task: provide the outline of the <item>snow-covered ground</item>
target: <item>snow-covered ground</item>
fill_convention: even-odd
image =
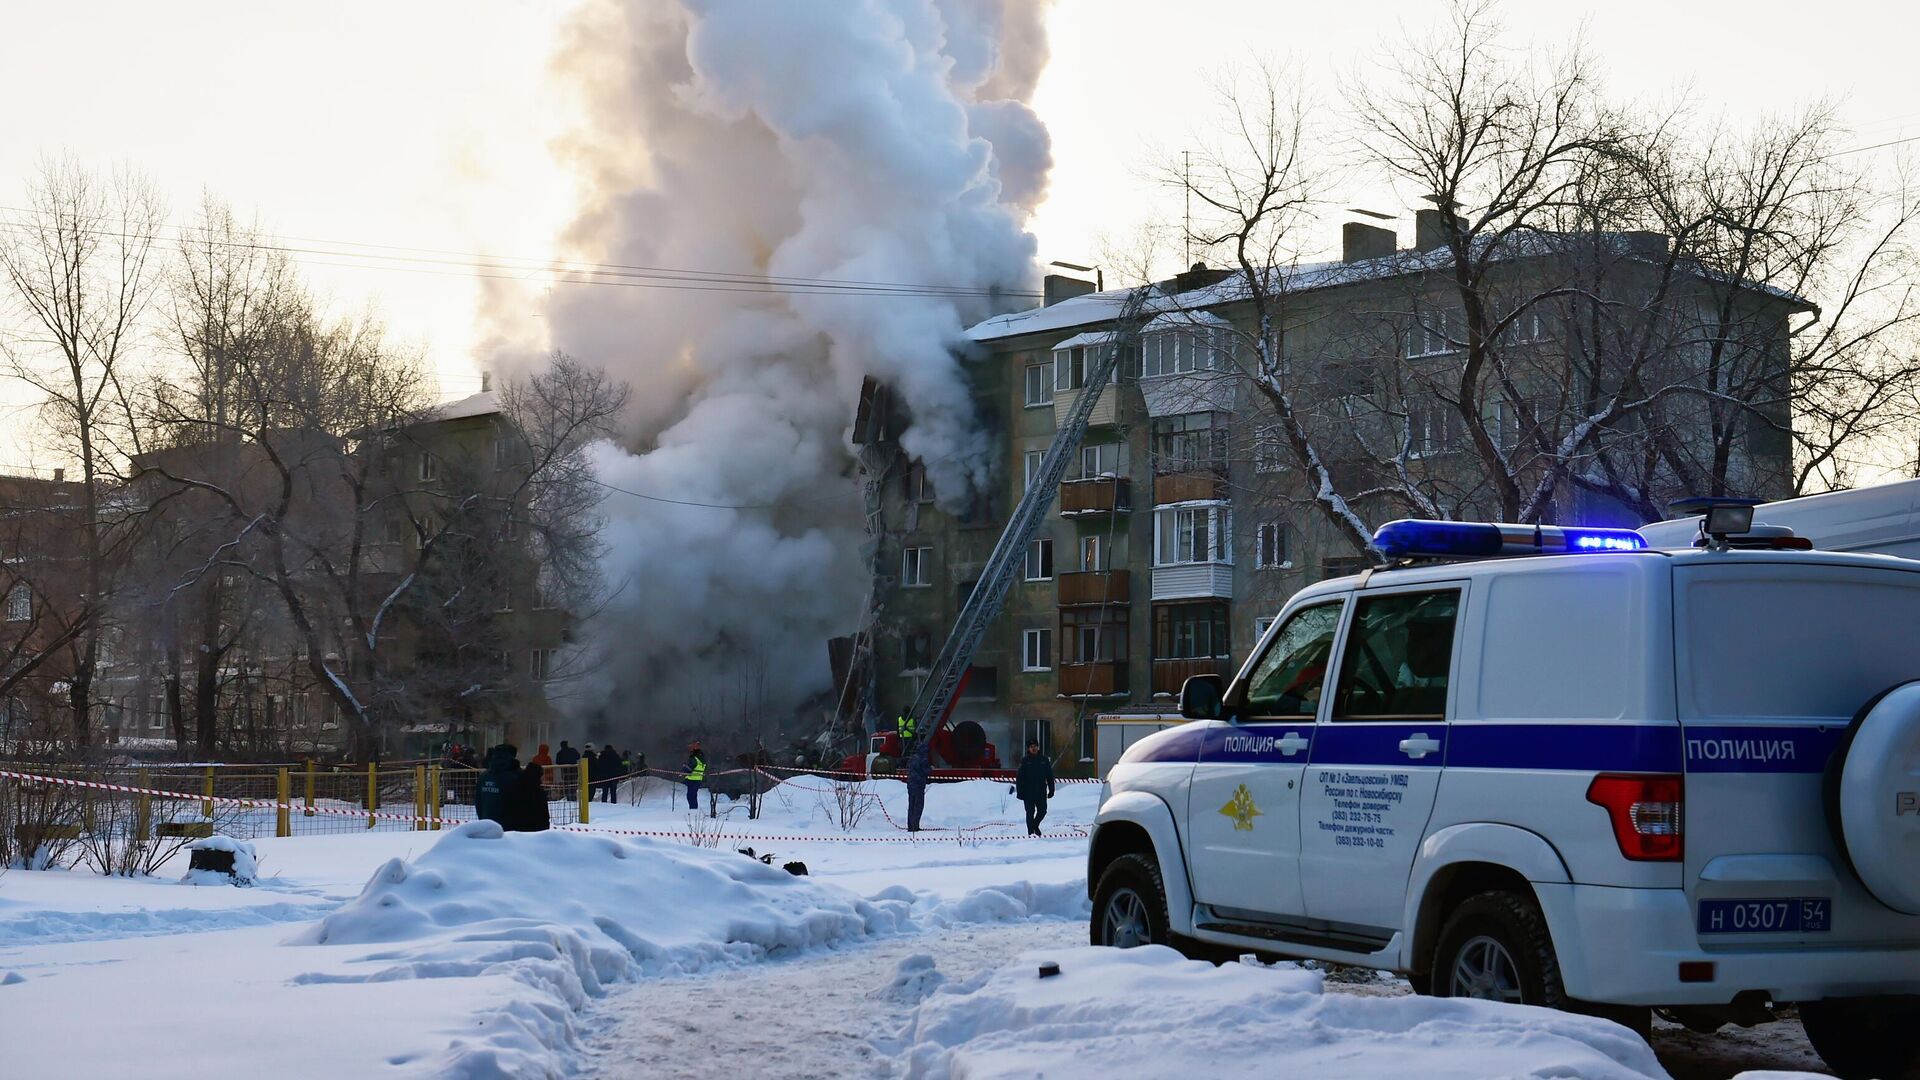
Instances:
[[[379,832],[255,841],[260,876],[254,888],[181,884],[182,866],[138,882],[63,871],[0,874],[0,1028],[8,1037],[7,1076],[119,1075],[216,1077],[272,1071],[293,1076],[781,1075],[1175,1075],[1203,1060],[1216,1076],[1283,1062],[1343,1074],[1663,1076],[1647,1047],[1610,1024],[1556,1014],[1345,990],[1297,967],[1190,964],[1161,949],[1119,953],[1085,948],[1084,828],[1093,815],[1097,785],[1063,786],[1041,839],[1025,838],[1019,807],[1002,784],[980,781],[933,788],[921,838],[906,840],[902,786],[879,782],[850,827],[833,784],[805,776],[768,795],[760,820],[746,821],[744,802],[720,819],[688,815],[676,788],[652,784],[635,805],[597,805],[586,829],[519,836],[480,822],[442,833]],[[1809,1064],[1782,1050],[1779,1060],[1742,1058],[1745,1068]],[[1043,956],[1061,963],[1062,976],[1040,981],[1034,967]],[[1687,1059],[1686,1075],[1715,1075],[1711,1056]],[[776,856],[771,867],[735,853],[745,846]],[[778,869],[792,859],[807,864],[806,878]]]

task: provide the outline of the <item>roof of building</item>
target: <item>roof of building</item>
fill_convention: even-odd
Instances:
[[[1118,316],[1131,289],[1122,288],[1084,294],[1049,305],[994,316],[968,328],[967,337],[980,343],[1112,323]],[[1302,263],[1270,269],[1272,293],[1293,293],[1426,272],[1449,265],[1451,254],[1443,248],[1423,252],[1402,251],[1375,259]],[[1251,292],[1246,275],[1235,271],[1213,283],[1176,293],[1171,280],[1155,283],[1145,311],[1154,313],[1147,325],[1150,329],[1217,321],[1207,309],[1246,299]],[[1546,238],[1536,236],[1502,242],[1510,253],[1496,258],[1551,254],[1563,249]],[[1747,287],[1805,310],[1818,310],[1816,305],[1791,291],[1763,283],[1749,282]],[[1652,263],[1655,257],[1634,250],[1637,236],[1613,233],[1612,240],[1627,258]],[[1690,270],[1704,280],[1727,281],[1725,274],[1696,264]]]
[[[497,414],[502,411],[496,391],[486,390],[427,410],[423,417],[423,422],[449,421]]]

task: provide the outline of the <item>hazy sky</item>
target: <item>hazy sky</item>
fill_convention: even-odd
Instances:
[[[450,253],[486,252],[539,258],[568,214],[571,186],[549,150],[567,115],[567,96],[548,71],[553,32],[567,5],[529,0],[337,0],[324,6],[257,0],[63,0],[0,0],[0,97],[7,111],[0,166],[0,217],[21,205],[23,182],[43,154],[71,153],[88,165],[132,164],[158,183],[177,222],[190,219],[204,187],[255,215],[291,245],[348,254],[301,255],[308,277],[342,306],[377,305],[396,334],[424,342],[449,395],[478,388],[471,357],[478,291]],[[1293,62],[1328,108],[1338,108],[1340,82],[1375,72],[1403,24],[1427,25],[1444,14],[1437,0],[1352,0],[1341,4],[1246,0],[1059,0],[1050,17],[1052,59],[1034,104],[1051,129],[1056,164],[1049,198],[1035,222],[1043,259],[1091,262],[1108,236],[1122,245],[1144,219],[1178,220],[1179,197],[1150,180],[1153,167],[1206,138],[1219,114],[1213,89],[1225,73],[1258,53]],[[1616,92],[1664,98],[1688,88],[1702,110],[1744,120],[1823,96],[1841,97],[1858,146],[1920,133],[1912,46],[1920,27],[1920,4],[1835,0],[1817,5],[1749,0],[1615,0],[1605,4],[1510,2],[1502,13],[1517,43],[1563,44],[1583,24]],[[1394,212],[1394,192],[1354,191],[1353,203]],[[15,440],[0,466],[45,457]],[[1337,238],[1337,216],[1325,223],[1326,240]]]

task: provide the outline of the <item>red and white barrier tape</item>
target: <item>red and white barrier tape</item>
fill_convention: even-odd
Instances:
[[[134,794],[186,802],[199,801],[257,809],[285,809],[290,813],[328,815],[449,826],[471,823],[476,818],[448,818],[306,805],[302,802],[281,803],[273,799],[249,799],[154,789],[5,770],[0,770],[0,778]],[[821,836],[737,833],[720,830],[713,832],[605,828],[579,824],[554,826],[556,830],[715,842],[740,840],[806,843],[913,843],[1037,839],[1024,834],[986,834],[955,832],[942,836],[915,834],[903,837]],[[1072,832],[1043,834],[1038,840],[1085,839],[1087,834],[1080,826],[1067,826]]]

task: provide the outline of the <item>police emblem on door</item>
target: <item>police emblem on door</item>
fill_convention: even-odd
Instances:
[[[1253,819],[1262,814],[1255,804],[1249,790],[1245,784],[1241,784],[1236,789],[1233,796],[1219,812],[1232,819],[1235,831],[1251,831],[1254,827]]]

